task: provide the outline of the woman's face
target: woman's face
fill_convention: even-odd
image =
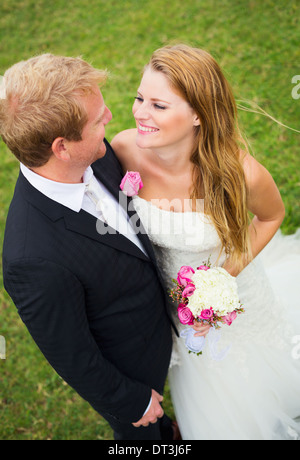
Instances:
[[[194,127],[199,125],[198,119],[196,114],[187,102],[171,88],[167,79],[162,72],[155,71],[148,67],[144,74],[137,92],[136,100],[133,106],[133,114],[136,121],[137,129],[137,135],[136,142],[139,148],[148,148],[152,149],[166,147],[180,148],[184,149],[186,145],[191,145],[194,139]]]

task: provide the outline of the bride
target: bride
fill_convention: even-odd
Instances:
[[[137,128],[120,133],[112,140],[112,145],[125,170],[140,172],[144,186],[134,198],[134,205],[152,242],[167,288],[173,288],[172,281],[182,265],[197,267],[209,258],[212,265],[222,266],[237,279],[240,299],[246,311],[230,326],[221,327],[220,351],[229,347],[229,351],[223,360],[214,360],[207,344],[201,356],[189,354],[182,337],[174,337],[174,350],[169,376],[172,400],[183,440],[248,440],[299,439],[300,429],[300,358],[300,310],[296,286],[300,278],[300,234],[284,238],[278,230],[284,218],[284,206],[278,190],[269,172],[249,154],[238,129],[235,103],[232,92],[217,63],[207,52],[184,45],[161,48],[154,53],[144,72],[133,107]],[[194,323],[195,335],[209,337],[209,327],[198,323]],[[170,300],[170,306],[176,318],[177,305]],[[178,330],[183,328],[177,319]],[[249,224],[249,212],[253,217]]]

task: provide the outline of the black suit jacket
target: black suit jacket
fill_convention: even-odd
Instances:
[[[152,388],[162,392],[168,369],[171,349],[171,330],[166,298],[150,241],[145,234],[140,233],[139,237],[150,257],[145,256],[135,244],[117,232],[105,233],[104,224],[98,222],[98,232],[96,228],[96,218],[82,210],[78,214],[50,199],[35,189],[20,172],[8,215],[3,248],[3,266],[4,286],[14,302],[23,321],[40,349],[57,373],[101,414],[108,419],[115,419],[123,423],[133,423],[141,418],[149,402]],[[95,174],[118,199],[122,170],[108,142],[106,156],[92,165]],[[135,219],[135,214],[133,210],[128,213]]]

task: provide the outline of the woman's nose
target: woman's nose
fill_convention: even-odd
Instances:
[[[134,117],[137,119],[149,119],[150,115],[150,112],[148,107],[146,103],[143,102],[138,105],[138,107],[135,107],[134,110]]]

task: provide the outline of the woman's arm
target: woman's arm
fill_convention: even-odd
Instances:
[[[247,154],[244,159],[244,166],[245,176],[248,192],[248,209],[254,216],[249,228],[250,243],[251,245],[253,258],[256,257],[272,238],[280,226],[284,218],[285,212],[284,205],[277,187],[271,175],[259,162],[254,159],[251,155]],[[236,277],[241,270],[237,270],[231,263],[230,258],[224,263],[224,267],[229,273]],[[250,262],[245,260],[244,267]]]

